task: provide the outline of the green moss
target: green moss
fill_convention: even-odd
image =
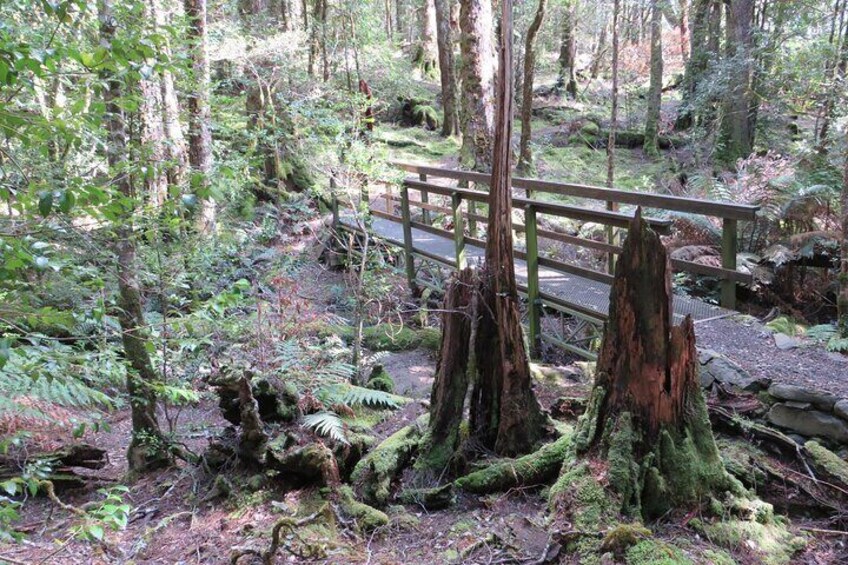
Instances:
[[[605,396],[605,390],[600,387],[594,387],[588,401],[586,410],[582,416],[578,419],[574,441],[575,446],[577,453],[585,452],[590,446],[596,435],[599,411]]]
[[[339,488],[340,500],[340,505],[343,512],[348,516],[353,519],[361,531],[370,531],[389,524],[389,517],[383,512],[356,500],[352,489],[348,486],[343,486]]]
[[[807,441],[804,446],[812,457],[815,464],[819,469],[823,469],[826,473],[844,483],[848,483],[848,464],[834,453],[815,441]]]
[[[674,546],[656,539],[647,539],[636,544],[627,551],[625,556],[627,565],[694,565],[694,562],[690,559],[678,548]]]
[[[765,483],[767,476],[765,469],[766,461],[766,456],[750,442],[727,439],[720,439],[717,443],[722,461],[725,468],[730,474],[742,482],[746,487],[754,488]]]
[[[422,507],[429,511],[442,509],[451,506],[455,501],[452,484],[448,483],[439,487],[429,488],[419,488],[405,489],[399,497],[400,501],[406,504],[414,505]]]
[[[437,328],[426,327],[419,330],[418,333],[420,339],[420,343],[423,348],[433,351],[439,351],[442,337],[441,330]]]
[[[737,565],[736,560],[731,557],[726,551],[717,549],[707,549],[702,554],[702,558],[712,565]]]
[[[567,452],[571,445],[571,434],[565,434],[557,440],[544,446],[535,452],[516,459],[496,463],[460,478],[455,481],[457,488],[471,492],[481,494],[507,490],[516,486],[543,483],[555,477],[560,469]]]
[[[701,531],[710,541],[718,545],[731,550],[744,548],[756,553],[761,562],[767,565],[781,565],[791,562],[794,555],[805,547],[806,543],[804,539],[793,535],[783,524],[776,522],[765,524],[753,521],[731,519],[707,525],[699,520],[693,520],[690,524]]]
[[[640,501],[641,489],[639,484],[640,470],[635,461],[634,447],[640,438],[633,429],[632,420],[630,412],[624,412],[615,421],[609,434],[609,447],[607,455],[609,466],[609,482],[614,491],[620,495],[622,500],[622,512],[627,515],[638,515],[641,511],[641,505]]]
[[[391,493],[391,483],[395,477],[409,461],[417,449],[420,441],[423,427],[426,423],[426,416],[420,418],[413,424],[402,428],[390,436],[359,461],[353,471],[351,479],[357,489],[358,494],[368,503],[382,506],[386,504]]]
[[[404,351],[416,348],[421,344],[420,334],[410,327],[390,324],[377,324],[379,325],[364,327],[362,336],[363,344],[366,348],[375,351]],[[332,325],[317,328],[318,337],[326,338],[335,335],[340,337],[350,344],[355,338],[354,328],[350,326]]]
[[[366,387],[370,389],[377,390],[390,393],[394,393],[394,381],[382,365],[375,365],[374,369],[369,377]]]
[[[617,556],[623,555],[625,551],[652,535],[651,531],[646,528],[640,523],[626,524],[622,523],[615,526],[607,531],[603,539],[600,550],[602,552],[611,552]]]

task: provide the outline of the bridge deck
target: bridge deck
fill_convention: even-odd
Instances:
[[[590,279],[540,266],[539,271],[539,286],[543,298],[547,295],[588,314],[601,319],[606,318],[609,306],[610,286]],[[689,313],[696,323],[732,315],[734,312],[696,299],[676,294],[673,300],[673,311],[676,323]],[[439,257],[446,263],[455,263],[455,249],[453,239],[412,228],[413,251]],[[400,223],[373,216],[371,230],[377,236],[394,245],[403,247],[403,228]],[[482,247],[466,242],[465,252],[469,266],[483,262],[485,252]],[[516,278],[519,286],[527,286],[527,268],[525,260],[515,259]],[[353,229],[356,225],[348,218],[341,217],[340,222]]]

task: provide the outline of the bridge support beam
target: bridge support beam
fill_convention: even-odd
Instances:
[[[411,216],[409,200],[409,192],[406,185],[401,185],[401,209],[403,228],[405,269],[410,289],[414,296],[418,296],[418,291],[415,273],[415,266],[413,252],[413,244],[412,233]]]
[[[531,358],[539,358],[541,351],[541,305],[539,283],[538,247],[537,224],[537,209],[532,205],[527,205],[525,209],[526,245],[526,259],[528,279],[527,287],[528,291],[528,319],[530,354]]]
[[[722,254],[722,268],[736,271],[737,265],[738,228],[736,219],[724,218],[723,221],[721,254]],[[721,306],[728,309],[732,310],[736,308],[736,281],[726,278],[721,281]]]
[[[462,209],[462,198],[459,194],[455,193],[451,195],[451,204],[453,216],[454,228],[454,238],[456,253],[456,262],[457,270],[461,271],[466,268],[467,264],[465,250],[464,223]]]

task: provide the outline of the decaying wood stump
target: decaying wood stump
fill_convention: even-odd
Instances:
[[[675,507],[686,507],[725,491],[741,492],[741,486],[726,473],[713,437],[705,403],[698,384],[694,328],[689,316],[678,326],[672,325],[670,268],[666,252],[657,234],[650,230],[637,211],[618,262],[611,292],[609,317],[597,366],[596,379],[586,413],[580,420],[574,437],[575,459],[564,467],[560,480],[551,493],[554,501],[566,514],[574,509],[573,486],[578,479],[591,479],[602,468],[613,498],[620,504],[619,511],[627,515],[655,518]]]

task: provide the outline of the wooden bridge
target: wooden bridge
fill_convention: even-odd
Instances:
[[[721,307],[681,295],[674,296],[673,313],[679,319],[690,314],[697,324],[731,315],[735,306],[737,284],[751,282],[751,275],[736,271],[738,221],[754,220],[758,207],[754,206],[520,178],[513,178],[513,188],[525,191],[525,197],[513,196],[514,210],[523,210],[523,222],[513,221],[513,230],[524,235],[524,249],[514,249],[516,276],[520,292],[527,297],[527,323],[531,347],[536,353],[543,341],[588,358],[595,358],[589,344],[597,338],[608,311],[612,274],[553,259],[540,251],[539,240],[547,240],[602,252],[612,258],[621,251],[616,232],[626,230],[632,215],[618,210],[620,205],[643,207],[646,221],[660,234],[670,234],[673,221],[649,216],[650,212],[666,210],[718,218],[722,221],[721,267],[672,259],[673,270],[715,277],[721,280]],[[487,204],[489,175],[471,172],[401,163],[395,163],[398,168],[418,176],[404,179],[397,195],[388,183],[386,193],[375,195],[361,194],[361,200],[368,203],[366,216],[339,211],[339,201],[334,199],[334,223],[338,229],[354,233],[365,229],[382,240],[401,249],[406,276],[412,289],[433,284],[422,276],[422,263],[428,263],[455,270],[482,261],[485,254],[485,240],[478,238],[478,225],[487,222],[487,216],[477,213],[477,204]],[[566,218],[604,225],[608,237],[603,241],[542,228],[539,224],[539,216]],[[560,332],[542,330],[542,315],[551,312],[577,320],[568,330],[563,320]],[[570,205],[546,200],[551,194],[596,202],[596,207]],[[445,216],[441,227],[435,227],[434,216]],[[597,209],[597,202],[603,202],[606,209]],[[413,208],[421,211],[413,216]]]

